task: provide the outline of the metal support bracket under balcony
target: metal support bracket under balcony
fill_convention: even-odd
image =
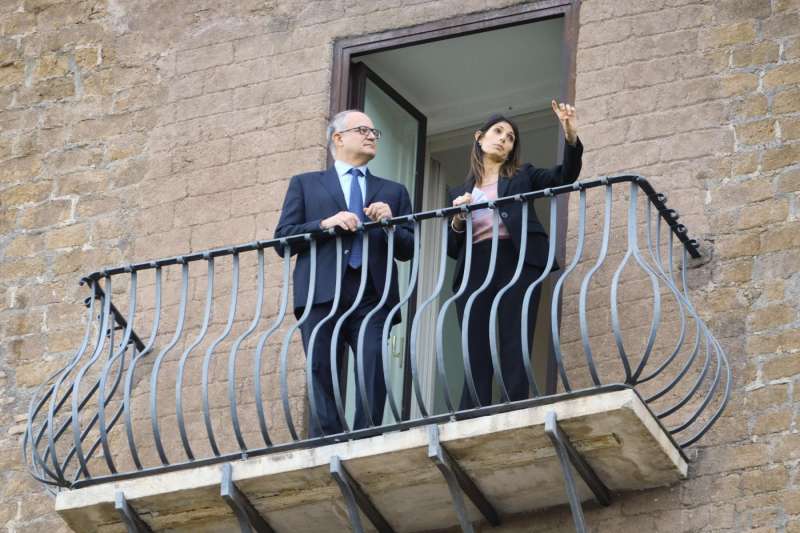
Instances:
[[[611,495],[609,490],[598,477],[591,467],[577,451],[568,438],[560,429],[555,411],[549,411],[545,418],[545,433],[550,439],[555,447],[564,477],[567,495],[577,533],[585,533],[585,524],[581,501],[578,495],[573,475],[570,466],[574,467],[601,505],[608,506],[611,502]]]
[[[440,443],[438,426],[432,424],[428,429],[429,442],[428,455],[433,461],[442,473],[447,483],[459,522],[463,531],[470,533],[475,531],[467,515],[463,494],[466,494],[488,522],[494,526],[500,525],[499,514],[483,493],[466,473]]]
[[[151,528],[143,521],[132,507],[128,503],[122,491],[115,492],[115,508],[119,513],[127,529],[127,533],[153,533]]]
[[[338,456],[334,455],[330,460],[330,471],[332,476],[337,483],[345,500],[353,531],[357,533],[363,533],[363,527],[360,520],[359,509],[365,514],[375,528],[381,533],[395,533],[393,529],[360,486],[351,476]]]
[[[242,533],[251,533],[253,530],[258,533],[275,533],[274,531],[235,484],[232,479],[232,466],[228,463],[222,466],[221,496],[234,512],[240,525],[240,529]]]

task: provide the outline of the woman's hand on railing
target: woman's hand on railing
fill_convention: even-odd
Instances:
[[[451,226],[453,230],[458,232],[463,231],[464,223],[466,218],[464,213],[457,213],[453,218],[451,222]],[[456,207],[463,205],[469,205],[472,201],[472,197],[471,193],[466,193],[460,196],[459,196],[453,200],[452,205]]]

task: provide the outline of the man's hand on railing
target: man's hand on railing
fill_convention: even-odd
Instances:
[[[320,222],[320,228],[324,230],[337,227],[347,231],[355,231],[360,223],[360,221],[356,215],[349,211],[341,211],[330,217],[325,219]]]
[[[393,216],[390,206],[383,202],[375,202],[364,208],[364,212],[372,221],[377,222],[386,219],[391,219]]]

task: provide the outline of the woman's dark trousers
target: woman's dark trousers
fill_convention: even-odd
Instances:
[[[490,311],[495,295],[512,279],[518,260],[518,252],[510,239],[498,240],[498,251],[494,274],[489,285],[474,301],[471,308],[468,325],[464,323],[464,313],[467,300],[485,281],[490,261],[491,239],[474,244],[471,265],[466,291],[456,302],[457,313],[461,328],[468,328],[469,361],[479,402],[483,407],[492,403],[492,383],[494,374],[489,343]],[[529,384],[524,364],[521,337],[522,304],[526,290],[542,273],[542,269],[529,265],[524,265],[520,278],[503,296],[498,307],[498,323],[497,338],[503,380],[511,402],[529,397]],[[539,284],[531,296],[527,323],[529,344],[533,341],[541,284]],[[465,380],[460,406],[461,410],[477,407]]]

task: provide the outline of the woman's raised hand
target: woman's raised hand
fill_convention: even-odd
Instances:
[[[577,139],[577,119],[575,107],[568,104],[558,103],[554,100],[552,100],[551,105],[554,112],[557,116],[560,122],[566,138],[567,142],[571,144],[575,143]]]

